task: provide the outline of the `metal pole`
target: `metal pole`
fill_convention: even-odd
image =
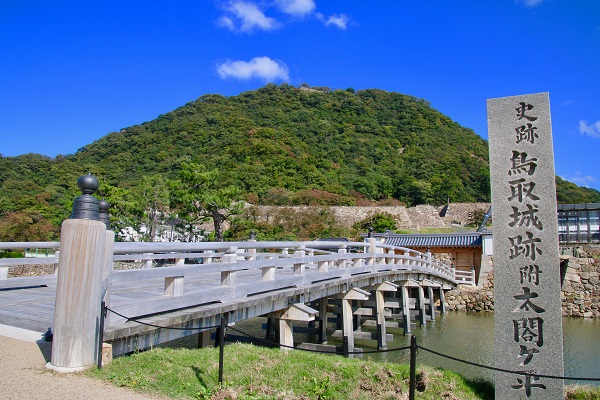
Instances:
[[[104,300],[101,303],[101,309],[99,325],[98,353],[97,366],[98,369],[102,369],[102,363],[103,353],[102,355],[103,342],[104,324],[107,313],[106,306]]]
[[[348,358],[349,356],[349,347],[348,336],[344,336],[343,339],[343,353],[344,357]]]
[[[224,352],[225,333],[226,325],[226,316],[222,314],[219,332],[219,374],[218,381],[220,385],[222,385],[223,379],[223,374]]]
[[[416,338],[413,334],[411,337],[410,354],[410,373],[409,396],[409,400],[415,400],[416,375],[416,366],[417,344]]]

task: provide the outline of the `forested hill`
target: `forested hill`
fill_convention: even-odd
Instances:
[[[32,154],[15,157],[0,157],[0,220],[34,215],[55,227],[68,215],[72,199],[78,194],[75,185],[77,177],[91,170],[102,182],[100,193],[115,205],[112,212],[125,221],[147,211],[150,202],[148,186],[163,185],[165,190],[154,191],[161,204],[168,203],[169,184],[179,179],[182,168],[191,163],[202,165],[207,171],[218,169],[218,184],[223,187],[236,186],[244,193],[247,202],[263,204],[333,204],[348,205],[395,199],[410,205],[430,203],[489,201],[490,196],[487,142],[470,130],[461,126],[429,106],[427,101],[403,94],[374,89],[358,91],[270,84],[262,88],[235,96],[205,95],[152,121],[113,132],[70,155],[53,158]],[[600,192],[557,179],[559,203],[600,202]]]
[[[363,196],[373,201],[393,197],[409,204],[431,203],[438,204],[446,202],[449,196],[452,201],[489,201],[489,181],[487,143],[472,131],[464,128],[430,107],[427,102],[411,96],[379,90],[331,90],[318,88],[298,88],[287,85],[268,85],[263,88],[227,98],[219,95],[206,95],[153,121],[112,133],[82,149],[70,159],[77,163],[90,163],[104,168],[103,174],[115,185],[134,186],[142,175],[156,173],[173,176],[182,161],[187,159],[219,169],[225,173],[225,183],[239,184],[245,192],[254,193],[263,202],[268,202],[269,189],[280,188],[290,192],[316,189],[344,196]]]

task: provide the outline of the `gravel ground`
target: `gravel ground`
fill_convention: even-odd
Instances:
[[[156,397],[138,394],[128,389],[111,386],[103,381],[92,379],[76,373],[68,374],[60,374],[46,369],[45,365],[50,358],[51,344],[43,342],[34,342],[15,339],[0,335],[0,399],[7,400],[36,400],[59,399],[146,400],[150,399],[161,400],[166,400],[166,397]]]

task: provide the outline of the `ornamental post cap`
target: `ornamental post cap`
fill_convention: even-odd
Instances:
[[[99,180],[89,172],[87,175],[80,176],[77,181],[78,188],[81,190],[83,194],[91,194],[95,192],[99,188],[100,184]]]
[[[98,202],[99,212],[98,217],[101,223],[102,221],[106,226],[107,230],[110,230],[110,216],[108,213],[110,207],[110,203],[103,198],[103,199]]]
[[[86,175],[79,177],[77,181],[77,185],[82,192],[82,194],[74,199],[72,213],[69,219],[78,219],[99,220],[99,201],[92,195],[100,186],[99,180],[90,173]]]

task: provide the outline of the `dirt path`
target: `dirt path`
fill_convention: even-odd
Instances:
[[[45,365],[49,358],[52,344],[43,342],[35,342],[36,334],[30,331],[12,330],[7,336],[0,336],[0,398],[6,400],[24,400],[72,399],[133,400],[163,399],[167,398],[141,395],[124,388],[113,387],[106,383],[77,374],[60,374],[46,369]],[[0,332],[3,335],[7,332]]]

